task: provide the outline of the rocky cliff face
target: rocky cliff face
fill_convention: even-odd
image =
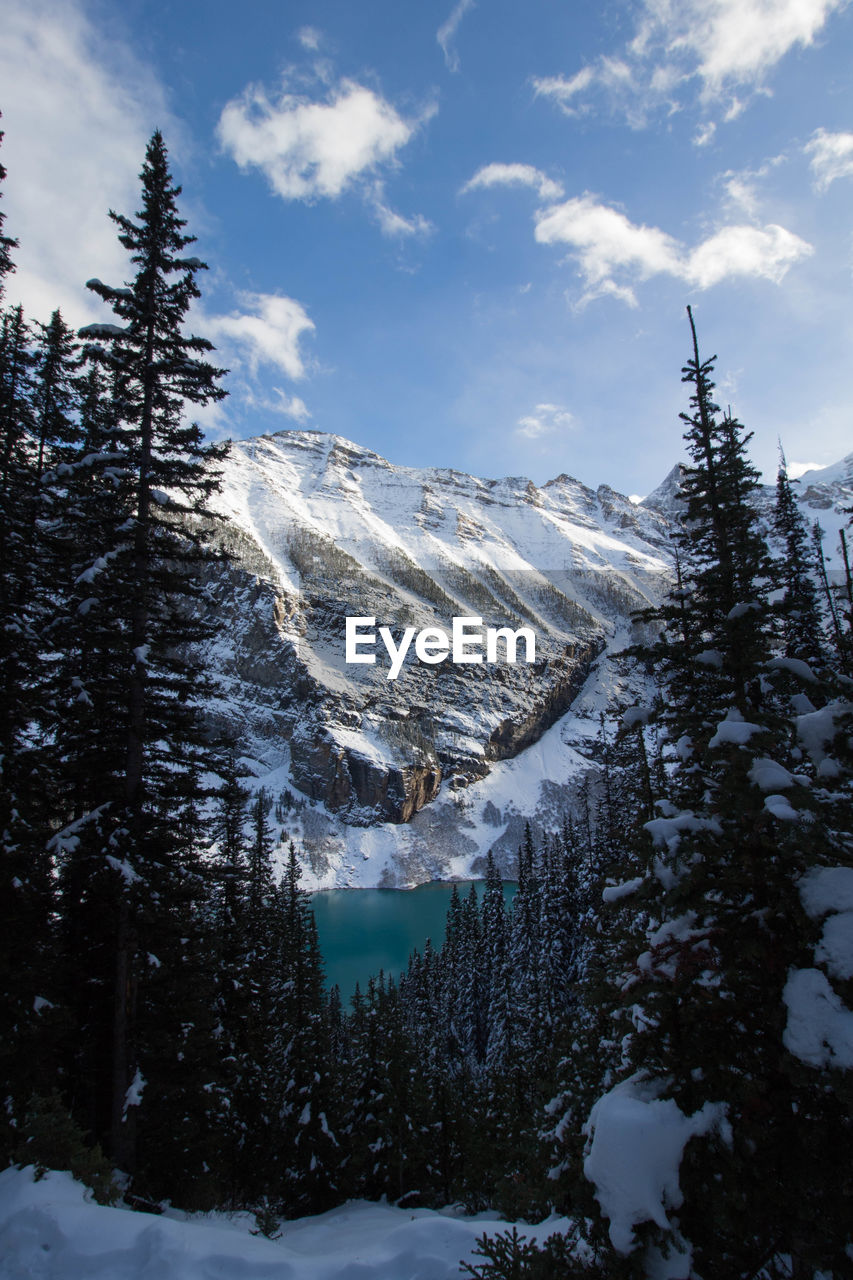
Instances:
[[[291,431],[234,444],[217,504],[223,520],[216,535],[231,554],[231,568],[212,576],[221,622],[220,635],[207,654],[224,690],[210,713],[237,733],[259,782],[276,798],[281,840],[295,837],[305,852],[308,884],[403,884],[476,872],[488,847],[495,848],[509,871],[527,817],[544,824],[570,805],[577,782],[590,767],[584,746],[598,732],[598,715],[614,697],[635,697],[616,666],[602,658],[631,640],[631,612],[659,598],[671,581],[667,533],[677,486],[673,476],[649,504],[637,505],[603,485],[595,492],[564,474],[540,488],[523,478],[480,479],[450,470],[401,468],[339,437],[316,432]],[[451,630],[453,617],[481,618],[478,630],[528,627],[536,637],[535,662],[425,663],[409,652],[396,679],[389,679],[389,657],[377,635],[373,665],[346,662],[345,617],[371,617],[399,643],[405,628]]]

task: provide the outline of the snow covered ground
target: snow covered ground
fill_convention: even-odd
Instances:
[[[175,1212],[157,1216],[98,1205],[69,1174],[52,1172],[36,1183],[31,1170],[6,1169],[0,1176],[0,1277],[4,1280],[452,1280],[463,1275],[459,1260],[474,1260],[476,1238],[508,1228],[489,1214],[463,1218],[452,1210],[401,1209],[385,1204],[353,1202],[325,1214],[285,1223],[281,1237],[274,1240],[252,1235],[253,1220],[250,1215],[186,1215]],[[520,1228],[522,1234],[540,1241],[569,1226],[565,1219],[553,1218],[537,1226]]]

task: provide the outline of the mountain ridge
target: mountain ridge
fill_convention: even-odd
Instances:
[[[215,585],[223,628],[206,656],[225,691],[210,713],[222,724],[237,726],[258,781],[277,798],[282,839],[299,841],[309,886],[408,884],[479,874],[487,849],[492,848],[508,873],[527,820],[543,829],[576,807],[603,711],[615,701],[625,704],[644,695],[636,679],[604,659],[640,636],[631,612],[660,600],[672,581],[668,537],[676,486],[658,487],[659,505],[636,504],[604,484],[594,490],[564,473],[539,488],[525,476],[486,480],[451,468],[397,467],[378,454],[332,433],[292,430],[234,443],[215,505],[224,521],[217,535],[233,559]],[[352,666],[343,659],[346,614],[375,617],[377,627],[448,627],[453,616],[477,616],[485,626],[531,626],[538,637],[535,664],[457,667],[408,661],[392,683],[383,664]],[[812,496],[824,503],[829,491],[815,486]],[[821,515],[839,505],[834,492]]]

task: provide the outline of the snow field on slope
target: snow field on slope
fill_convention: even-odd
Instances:
[[[68,1174],[51,1172],[35,1183],[31,1170],[9,1169],[0,1174],[0,1280],[457,1280],[461,1276],[460,1259],[473,1260],[477,1237],[507,1229],[507,1225],[488,1215],[460,1217],[452,1210],[400,1209],[384,1203],[352,1202],[321,1215],[283,1223],[281,1238],[272,1240],[252,1235],[253,1219],[249,1214],[184,1215],[174,1211],[158,1216],[93,1204],[88,1192]],[[537,1226],[520,1228],[523,1234],[541,1241],[554,1232],[568,1229],[567,1220],[554,1218]]]
[[[292,571],[279,552],[283,528],[306,526],[382,575],[382,549],[401,551],[423,569],[473,568],[478,561],[500,572],[576,569],[617,572],[639,568],[654,575],[666,575],[669,566],[640,536],[615,526],[609,529],[592,493],[576,482],[541,488],[528,498],[528,482],[521,477],[489,482],[451,472],[395,467],[337,437],[297,431],[234,445],[218,507],[257,542],[275,564],[284,582],[293,590]],[[461,539],[456,527],[460,519],[478,534]],[[424,527],[424,498],[429,498],[430,527]],[[344,465],[349,455],[360,464],[357,471]],[[583,508],[594,507],[596,519]]]

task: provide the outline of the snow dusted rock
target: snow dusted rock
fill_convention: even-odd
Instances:
[[[843,563],[839,548],[839,530],[845,527],[849,518],[848,512],[853,503],[853,452],[833,465],[808,472],[790,483],[792,490],[809,527],[817,520],[825,534],[824,549],[830,581],[841,583],[843,579]],[[684,514],[684,504],[679,492],[683,471],[681,464],[676,464],[660,485],[641,502],[640,507],[661,515],[669,523],[676,521]],[[776,499],[776,484],[764,484],[756,491],[755,501],[764,533],[769,536],[772,548],[774,542],[772,517]],[[781,545],[775,549],[781,554]]]
[[[671,470],[660,485],[642,501],[642,506],[658,512],[671,519],[676,515],[683,505],[679,493],[683,472],[683,465],[678,463]]]
[[[239,732],[248,754],[275,770],[295,803],[290,833],[313,848],[316,874],[352,845],[356,830],[408,824],[440,797],[451,800],[539,742],[575,702],[598,657],[616,635],[628,640],[630,612],[658,599],[669,582],[665,521],[603,486],[597,493],[564,475],[539,489],[525,478],[483,480],[451,470],[401,468],[337,436],[304,430],[234,444],[217,504],[227,522],[217,535],[232,557],[232,566],[211,576],[222,628],[207,657],[226,688],[211,714]],[[535,655],[520,637],[515,663],[500,640],[496,661],[469,663],[419,661],[412,645],[395,680],[383,642],[360,648],[375,655],[374,664],[347,662],[346,617],[373,618],[372,632],[387,626],[397,645],[405,628],[452,630],[453,618],[479,618],[468,630],[528,628],[535,638]],[[466,843],[461,801],[424,822],[418,845],[454,847],[452,857],[478,857],[512,825],[505,796],[485,849],[478,835]],[[416,854],[399,852],[393,883],[412,882],[449,872],[421,847]],[[338,865],[334,883],[351,881]],[[376,847],[362,848],[377,867]]]
[[[817,512],[850,505],[853,500],[853,452],[834,465],[805,473],[797,483],[798,491],[797,495],[801,505],[809,506]]]
[[[637,505],[604,485],[595,491],[564,474],[539,488],[525,478],[482,479],[452,470],[403,468],[336,435],[296,429],[233,444],[216,504],[224,521],[216,535],[233,559],[210,576],[222,626],[206,656],[224,691],[210,707],[211,719],[236,733],[259,781],[279,800],[282,841],[292,837],[305,852],[307,886],[412,884],[479,873],[489,847],[509,873],[527,821],[552,829],[573,806],[578,781],[590,768],[589,744],[598,734],[598,716],[617,695],[624,703],[648,701],[648,689],[632,683],[605,657],[641,637],[631,613],[659,600],[670,587],[669,520],[675,508],[678,468],[657,492],[661,502]],[[346,662],[346,617],[373,618],[399,642],[404,629],[451,628],[453,618],[481,618],[483,628],[529,628],[535,634],[535,660],[458,665],[417,661],[413,643],[395,680],[378,634],[373,665]]]

